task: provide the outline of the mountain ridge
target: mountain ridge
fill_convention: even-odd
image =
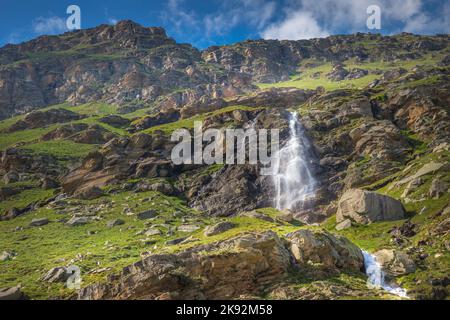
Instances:
[[[367,287],[365,256],[376,257],[386,275],[386,285],[400,286],[410,299],[448,299],[450,259],[450,219],[449,215],[450,155],[450,52],[448,35],[432,36],[360,34],[299,41],[252,40],[200,51],[187,44],[176,44],[159,28],[144,28],[126,20],[115,26],[105,26],[52,37],[43,37],[22,46],[0,48],[0,272],[0,298],[65,299],[401,299],[390,292]],[[290,120],[295,116],[304,129],[300,138],[307,143],[312,160],[305,163],[316,180],[314,194],[292,210],[276,210],[277,189],[270,176],[261,176],[259,165],[175,165],[171,160],[173,131],[186,128],[192,135],[195,122],[202,121],[204,129],[279,129],[281,147],[286,146],[292,135]],[[80,291],[66,287],[67,273],[75,264],[81,271],[82,281]]]
[[[179,44],[167,36],[163,28],[144,27],[127,19],[113,26],[105,25],[90,29],[66,33],[60,36],[43,36],[19,45],[6,46],[0,49],[0,76],[3,80],[0,87],[0,117],[4,118],[15,114],[27,112],[36,108],[68,101],[73,104],[102,100],[119,105],[151,105],[162,97],[181,90],[188,92],[197,99],[204,97],[225,98],[254,90],[252,83],[271,83],[288,80],[302,61],[312,59],[336,62],[354,58],[360,61],[384,60],[388,61],[414,59],[420,58],[424,53],[438,51],[445,47],[449,36],[417,36],[406,34],[391,37],[373,34],[358,34],[346,36],[331,36],[327,38],[293,41],[261,40],[244,41],[232,45],[214,46],[201,51],[187,44]],[[179,96],[177,103],[182,106],[192,102],[192,98]]]

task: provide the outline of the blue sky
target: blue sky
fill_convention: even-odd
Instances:
[[[369,5],[378,5],[381,10],[381,29],[371,31],[386,34],[392,34],[404,31],[423,34],[450,33],[450,0],[168,0],[164,1],[148,0],[119,0],[115,1],[95,0],[43,0],[35,1],[13,0],[0,0],[0,46],[10,43],[19,43],[36,37],[43,34],[58,34],[67,31],[65,24],[67,17],[66,8],[73,3],[81,8],[81,28],[89,28],[104,23],[113,24],[122,19],[130,19],[146,26],[163,26],[168,34],[179,42],[188,42],[199,48],[204,48],[213,45],[227,44],[247,39],[288,39],[293,40],[326,36],[332,34],[345,34],[357,32],[370,32],[366,25],[368,15],[366,11]]]

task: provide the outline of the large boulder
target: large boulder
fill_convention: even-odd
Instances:
[[[378,263],[380,264],[384,272],[390,276],[398,276],[408,274],[413,272],[417,269],[414,262],[404,251],[385,249],[378,251],[374,254]]]
[[[348,219],[360,224],[368,224],[377,221],[388,221],[397,220],[405,218],[405,210],[401,202],[388,196],[360,189],[350,189],[341,196],[338,205],[338,209],[336,217],[338,223]]]
[[[379,120],[368,123],[365,123],[355,128],[349,133],[350,137],[354,144],[354,151],[358,154],[373,158],[389,161],[402,161],[407,156],[409,148],[410,148],[407,141],[398,128],[389,121],[385,120]],[[371,112],[369,103],[367,112]]]
[[[234,223],[225,221],[212,226],[207,226],[209,227],[205,228],[204,235],[208,237],[211,236],[215,236],[215,235],[223,233],[235,227],[236,226]]]
[[[84,225],[90,222],[90,218],[88,217],[83,217],[85,216],[77,217],[75,216],[70,219],[70,220],[66,222],[66,225],[71,226],[79,226]]]
[[[68,138],[76,143],[89,144],[103,144],[109,141],[116,136],[110,132],[106,130],[102,127],[94,124],[95,125],[90,125],[87,129]]]
[[[15,286],[17,287],[5,288],[0,289],[0,301],[3,300],[24,300],[28,298],[21,292],[21,290],[20,286]]]
[[[135,132],[145,130],[145,129],[164,124],[178,121],[180,117],[180,113],[177,109],[169,109],[163,110],[155,115],[147,116],[135,121],[131,125],[131,131]]]
[[[195,115],[203,113],[210,112],[223,108],[227,106],[227,102],[221,98],[217,99],[212,99],[208,97],[202,97],[202,98],[186,105],[180,110],[181,118],[184,119],[191,117]]]
[[[75,192],[74,196],[77,198],[85,200],[92,200],[100,197],[104,195],[104,193],[100,188],[93,186],[92,187],[88,187],[81,189],[76,192]]]
[[[63,139],[68,138],[82,131],[88,129],[89,125],[82,123],[71,123],[69,124],[63,125],[45,134],[41,137],[41,140],[46,141],[52,140]]]
[[[206,211],[209,215],[224,216],[229,216],[238,213],[254,210],[257,206],[257,204],[261,207],[271,205],[263,190],[263,177],[258,177],[259,174],[257,166],[245,165],[240,165],[236,166],[226,166],[204,180],[200,182],[198,187],[192,198],[191,205],[198,210]]]
[[[157,158],[148,158],[139,162],[136,169],[136,177],[146,177],[151,178],[162,177],[166,177],[172,174],[173,170],[173,163],[170,161]]]
[[[43,226],[48,224],[49,222],[50,221],[46,218],[36,218],[38,219],[33,219],[30,224],[30,226],[37,227]]]
[[[69,275],[66,268],[64,267],[55,267],[51,269],[39,279],[42,281],[51,283],[64,282],[68,279]]]
[[[341,236],[332,234],[325,231],[313,231],[305,229],[297,231],[287,235],[290,242],[290,249],[296,261],[300,264],[317,264],[322,265],[325,269],[336,270],[349,270],[357,272],[361,271],[364,266],[364,258],[360,249],[354,244],[347,239]]]
[[[435,199],[439,199],[442,196],[448,192],[448,187],[446,182],[439,179],[440,178],[434,178],[432,182],[429,191],[429,196]]]
[[[343,65],[339,64],[338,64],[334,66],[331,72],[327,74],[327,78],[331,80],[332,81],[340,81],[345,79],[349,74],[348,70],[345,69]]]
[[[228,299],[237,298],[244,294],[257,294],[262,292],[268,284],[277,282],[287,275],[290,264],[290,255],[283,242],[274,232],[269,231],[262,233],[254,233],[246,234],[221,242],[199,246],[176,254],[168,254],[152,255],[140,261],[125,268],[121,274],[116,277],[119,281],[92,285],[79,290],[79,299],[159,299],[164,296],[174,299]]]
[[[0,187],[0,200],[3,201],[4,201],[13,196],[19,193],[20,193],[20,189],[8,187]]]

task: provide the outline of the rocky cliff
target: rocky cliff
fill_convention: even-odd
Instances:
[[[131,21],[123,21],[114,26],[105,25],[58,36],[44,36],[23,44],[0,47],[0,173],[3,178],[0,184],[0,288],[0,298],[158,299],[245,299],[250,298],[307,299],[398,298],[382,290],[367,288],[363,250],[373,253],[383,267],[390,283],[404,287],[412,299],[446,299],[448,294],[449,248],[450,119],[449,114],[449,35],[432,36],[359,34],[298,41],[249,41],[201,50],[171,40],[161,28],[146,28]],[[181,127],[193,132],[194,121],[203,121],[203,130],[232,128],[279,129],[283,147],[290,138],[288,115],[294,110],[299,116],[312,155],[309,167],[317,183],[314,194],[293,211],[274,209],[275,188],[271,177],[261,175],[258,165],[174,165],[169,156],[173,147],[170,134]],[[81,269],[82,285],[76,292],[65,287],[66,270],[74,265]]]

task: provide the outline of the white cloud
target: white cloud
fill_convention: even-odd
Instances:
[[[232,29],[240,24],[245,24],[256,29],[258,31],[265,27],[270,19],[274,16],[276,8],[276,2],[272,1],[258,0],[229,0],[224,2],[220,9],[217,13],[206,15],[203,20],[207,36],[218,35],[224,35]]]
[[[450,24],[448,20],[450,15],[450,2],[448,1],[439,8],[440,16],[432,16],[428,13],[422,11],[416,14],[413,18],[406,21],[403,31],[414,33],[434,34],[437,33],[450,33]]]
[[[109,24],[110,24],[114,25],[118,23],[118,19],[117,19],[113,17],[108,17],[107,19]]]
[[[108,8],[105,8],[104,10],[104,14],[108,24],[114,25],[118,23],[119,21],[120,20],[115,17],[109,14],[109,12]]]
[[[215,43],[217,39],[228,34],[237,27],[243,26],[251,30],[245,37],[253,37],[257,34],[266,39],[289,39],[293,40],[326,36],[330,34],[364,32],[377,32],[367,29],[367,8],[371,5],[378,5],[381,9],[381,33],[408,31],[418,33],[447,33],[450,27],[448,21],[450,1],[432,0],[282,0],[231,0],[223,1],[211,12],[205,14],[189,9],[187,0],[168,0],[166,9],[162,16],[170,34],[182,35],[186,40],[203,46]],[[437,14],[431,14],[435,11],[429,8],[435,8]],[[424,1],[434,1],[432,4]]]
[[[267,27],[261,32],[261,36],[265,38],[290,39],[294,40],[310,37],[319,37],[331,33],[343,32],[348,33],[371,31],[366,28],[366,21],[368,17],[366,10],[369,5],[377,5],[381,8],[382,26],[389,26],[391,31],[393,27],[399,31],[404,31],[420,33],[448,32],[449,28],[448,17],[450,13],[450,1],[436,2],[442,7],[438,17],[432,16],[424,10],[424,0],[308,0],[289,0],[284,8],[284,16],[280,21]]]
[[[18,44],[20,41],[20,37],[19,33],[15,32],[12,32],[12,33],[8,35],[6,42],[6,43],[13,44]]]
[[[324,37],[329,34],[319,26],[318,22],[314,19],[310,13],[306,12],[302,12],[298,11],[291,14],[283,21],[280,23],[271,25],[264,31],[262,33],[263,38],[267,39],[290,40],[308,39],[313,38]]]
[[[54,16],[48,18],[40,17],[36,18],[33,22],[33,31],[38,34],[57,34],[62,33],[68,30],[66,25],[66,21],[62,18]]]
[[[227,34],[234,28],[240,25],[245,25],[255,29],[256,34],[266,26],[269,20],[274,16],[276,5],[276,1],[260,0],[232,0],[222,1],[214,12],[205,14],[201,14],[192,10],[187,9],[187,1],[183,0],[169,0],[166,6],[166,10],[160,15],[168,29],[169,33],[182,34],[184,38],[190,38],[191,42],[199,44],[202,46],[214,43],[211,39],[217,36],[222,36]],[[189,34],[186,34],[188,29]]]
[[[190,30],[194,32],[198,30],[199,26],[199,20],[195,12],[188,11],[183,8],[184,0],[169,0],[167,4],[167,10],[162,13],[162,18],[170,23],[170,25],[174,26],[177,32],[185,32],[186,30]]]

